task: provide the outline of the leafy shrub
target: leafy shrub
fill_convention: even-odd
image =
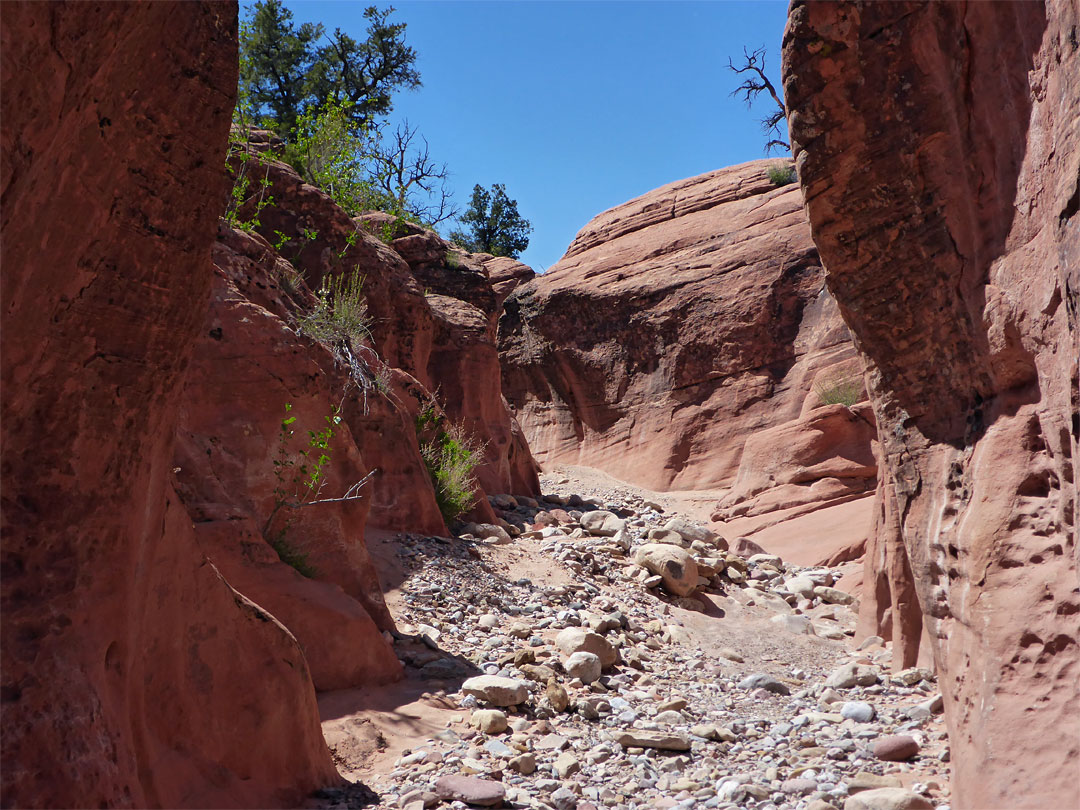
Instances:
[[[336,407],[325,417],[326,427],[320,431],[308,430],[308,445],[295,452],[289,448],[294,432],[293,426],[298,417],[291,414],[292,403],[285,403],[285,417],[280,421],[276,454],[273,462],[275,481],[273,506],[263,530],[263,535],[285,563],[290,565],[306,577],[315,577],[317,573],[307,560],[306,556],[285,539],[295,519],[295,511],[304,506],[319,502],[325,483],[325,469],[330,460],[330,441],[341,418]],[[286,507],[289,512],[284,524],[277,532],[272,531],[275,518]]]
[[[305,181],[322,189],[343,209],[351,216],[370,210],[382,210],[393,204],[371,183],[369,163],[374,156],[379,134],[369,124],[358,126],[350,120],[351,105],[346,102],[331,102],[319,110],[305,113],[299,117],[293,141],[285,146],[285,160],[293,166]]]
[[[364,342],[370,340],[371,319],[368,313],[366,300],[363,295],[363,279],[358,270],[348,274],[340,274],[324,280],[323,286],[316,295],[317,302],[314,310],[300,319],[300,330],[333,349],[343,345],[355,353]]]
[[[815,383],[814,389],[823,404],[829,405],[834,404],[841,404],[850,407],[862,400],[862,379],[857,375],[845,375]]]
[[[778,187],[793,183],[797,180],[797,176],[795,168],[793,164],[778,162],[770,166],[767,170],[767,174],[768,178],[774,185]]]
[[[448,525],[472,508],[475,503],[476,480],[474,473],[482,458],[484,445],[468,434],[461,425],[444,426],[445,419],[438,415],[433,404],[428,404],[416,418],[416,427],[422,457],[434,488],[437,505]]]
[[[241,142],[237,136],[231,136],[227,153],[226,169],[233,179],[230,195],[223,216],[225,222],[231,227],[253,233],[260,224],[259,216],[263,209],[274,203],[273,196],[268,193],[271,182],[266,172],[262,172],[260,177],[256,177],[256,169],[262,165],[262,159],[260,155],[249,148],[246,142]],[[240,215],[243,208],[249,215],[246,219]]]
[[[327,466],[331,460],[331,442],[336,428],[342,421],[340,406],[332,406],[329,414],[324,417],[325,427],[321,430],[308,430],[308,443],[297,451],[290,449],[297,417],[291,413],[292,403],[285,403],[285,416],[280,420],[277,448],[273,461],[275,482],[273,506],[262,531],[263,536],[277,553],[281,561],[291,566],[304,576],[310,578],[318,577],[318,571],[308,562],[308,555],[287,539],[289,533],[301,508],[357,500],[363,487],[374,474],[374,470],[355,482],[339,497],[323,498]],[[282,525],[275,530],[275,518],[284,512],[286,516]]]

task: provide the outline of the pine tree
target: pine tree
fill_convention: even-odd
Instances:
[[[516,201],[507,197],[504,184],[494,184],[490,192],[478,184],[474,186],[470,204],[459,220],[470,229],[468,233],[458,230],[451,232],[449,239],[471,252],[482,252],[515,258],[528,247],[532,225],[519,214]]]
[[[260,0],[252,7],[249,19],[242,28],[240,37],[241,95],[246,95],[258,114],[271,119],[269,124],[281,137],[290,138],[300,116],[336,103],[347,109],[353,123],[359,127],[370,123],[373,116],[387,114],[392,108],[392,93],[400,88],[410,89],[420,86],[420,76],[414,66],[417,53],[404,42],[406,24],[388,21],[394,9],[367,8],[363,15],[368,23],[366,39],[360,42],[338,28],[328,37],[322,24],[306,23],[296,27],[292,13],[280,0]]]

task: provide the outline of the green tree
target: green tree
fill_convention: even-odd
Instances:
[[[468,232],[457,230],[450,232],[449,239],[471,252],[485,252],[498,256],[517,257],[529,244],[528,234],[532,232],[531,223],[519,214],[516,201],[507,197],[504,184],[494,184],[490,191],[477,184],[474,188],[468,208],[459,221],[468,228]]]
[[[379,136],[369,125],[354,125],[349,115],[349,103],[331,102],[317,112],[307,112],[300,115],[291,142],[285,145],[284,157],[297,171],[305,181],[322,189],[330,195],[339,206],[352,216],[368,210],[382,210],[393,206],[393,200],[384,194],[374,183],[371,171]]]
[[[256,113],[273,119],[273,127],[279,135],[288,136],[292,131],[309,97],[308,76],[315,61],[315,44],[324,34],[323,25],[306,23],[297,28],[292,22],[293,14],[278,0],[262,0],[251,8],[249,18],[240,30],[240,95],[248,100]]]
[[[249,98],[257,114],[270,118],[269,125],[282,137],[291,137],[302,114],[325,108],[331,103],[344,105],[355,126],[367,125],[374,116],[388,113],[392,108],[392,93],[399,88],[413,89],[421,84],[419,74],[414,65],[417,53],[404,42],[406,24],[388,21],[394,9],[367,8],[364,14],[368,24],[366,40],[358,41],[338,28],[329,36],[321,24],[306,23],[296,27],[292,14],[280,0],[260,0],[254,4],[240,34],[240,95]]]
[[[366,41],[357,41],[337,28],[325,46],[319,48],[309,79],[308,88],[316,104],[323,107],[328,101],[348,102],[354,121],[364,123],[379,115],[385,115],[392,110],[392,92],[399,88],[412,89],[421,86],[420,75],[415,68],[416,53],[404,40],[406,23],[389,23],[389,17],[394,11],[393,7],[380,10],[373,6],[365,9],[364,16],[368,23]]]

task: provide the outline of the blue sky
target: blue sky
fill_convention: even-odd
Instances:
[[[765,96],[753,110],[728,95],[740,81],[726,68],[728,57],[741,55],[743,46],[768,48],[767,74],[779,86],[779,55],[787,2],[437,2],[398,0],[393,19],[407,23],[406,41],[416,50],[423,87],[396,95],[390,123],[406,118],[427,137],[433,157],[448,164],[457,201],[464,207],[476,182],[486,186],[502,181],[534,229],[523,260],[539,271],[556,263],[581,227],[598,213],[666,183],[765,156],[758,120],[767,110]],[[297,22],[316,21],[363,39],[363,2],[286,2]]]

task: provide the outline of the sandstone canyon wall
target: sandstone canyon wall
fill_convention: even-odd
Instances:
[[[69,4],[9,3],[2,9],[3,453],[2,650],[2,799],[4,806],[276,806],[298,801],[313,788],[339,780],[322,736],[307,663],[294,637],[273,617],[232,588],[201,552],[173,484],[173,440],[183,376],[212,284],[210,250],[227,186],[221,169],[236,85],[237,5],[225,3]]]
[[[431,231],[375,213],[353,219],[323,191],[303,182],[292,167],[241,146],[233,157],[237,172],[245,171],[273,202],[256,211],[256,202],[241,207],[236,216],[250,231],[222,225],[213,251],[215,283],[183,394],[176,454],[180,498],[190,514],[203,550],[233,585],[267,609],[296,636],[307,657],[315,687],[320,691],[387,682],[401,676],[400,663],[380,632],[394,627],[363,538],[366,527],[444,535],[448,533],[419,444],[415,419],[423,407],[437,407],[485,445],[485,456],[476,474],[481,485],[473,517],[491,522],[495,519],[484,492],[537,494],[538,482],[528,447],[519,444],[499,387],[500,374],[494,340],[498,301],[481,260],[465,255],[448,259],[449,245]],[[357,499],[276,513],[273,505],[298,488],[275,465],[307,446],[307,432],[323,430],[335,407],[340,408],[320,498],[340,498],[356,481],[367,480]],[[317,304],[316,293],[330,279],[355,274],[363,278],[363,296],[371,318],[370,337],[348,349],[313,332],[308,319]],[[292,417],[296,438],[280,439],[282,419]],[[387,244],[370,231],[382,234],[384,224],[402,233]]]
[[[882,482],[877,501],[877,523],[868,554],[863,629],[891,634],[899,665],[913,662],[925,627],[942,682],[952,747],[958,808],[1080,807],[1080,595],[1077,534],[1078,362],[1080,355],[1080,12],[1075,1],[1046,3],[793,3],[784,40],[784,81],[793,146],[813,235],[827,270],[827,281],[869,367],[869,387],[882,441]]]
[[[448,533],[420,447],[416,416],[425,408],[461,426],[484,447],[472,518],[495,522],[486,493],[538,494],[536,466],[503,398],[495,334],[502,298],[523,270],[518,265],[489,274],[486,257],[457,252],[431,231],[373,214],[355,218],[266,152],[266,138],[227,146],[236,80],[236,5],[163,3],[147,5],[4,5],[3,341],[3,804],[7,806],[292,806],[313,789],[340,781],[320,731],[315,691],[378,684],[402,677],[401,665],[383,632],[394,628],[363,536],[368,527],[415,533]],[[361,278],[371,333],[348,344],[318,334],[310,322],[325,281],[356,273]],[[304,486],[288,464],[311,463],[308,434],[333,425],[318,506],[294,509]],[[251,198],[222,220],[232,183],[248,179]],[[360,499],[339,499],[360,480]]]
[[[540,463],[568,463],[595,466],[619,478],[659,490],[708,488],[736,484],[747,436],[810,416],[814,380],[851,372],[855,354],[834,302],[823,286],[823,272],[810,236],[797,187],[776,187],[766,176],[772,161],[756,161],[673,183],[599,215],[583,228],[558,264],[533,280],[508,274],[519,286],[511,293],[499,328],[505,392]],[[874,426],[853,427],[862,441],[857,462],[843,461],[782,481],[774,478],[768,461],[752,462],[725,507],[764,511],[823,496],[822,488],[809,496],[812,483],[828,477],[827,496],[873,491],[875,472],[869,450]],[[824,457],[803,446],[804,471],[835,456],[827,447]],[[793,431],[821,432],[821,415],[813,425]],[[850,417],[833,414],[837,425]]]

